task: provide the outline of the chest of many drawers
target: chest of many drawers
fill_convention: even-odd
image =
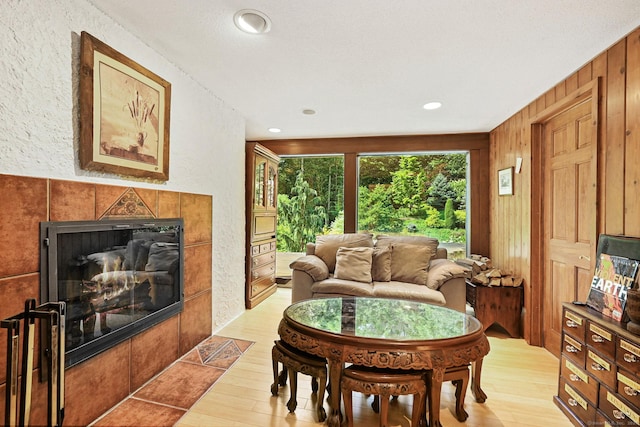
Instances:
[[[588,308],[567,303],[563,305],[563,326],[558,393],[554,398],[554,402],[576,426],[591,426],[595,425],[628,426],[640,425],[640,337],[630,333],[624,328],[624,324],[611,320]]]

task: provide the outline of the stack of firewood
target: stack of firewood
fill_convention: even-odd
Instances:
[[[468,258],[456,259],[456,263],[465,267],[469,270],[467,278],[474,284],[486,286],[502,286],[517,287],[522,285],[523,281],[522,277],[514,276],[510,273],[502,271],[494,267],[489,257],[473,254]]]

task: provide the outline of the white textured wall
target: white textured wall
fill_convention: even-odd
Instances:
[[[213,195],[213,333],[242,312],[244,306],[244,118],[180,70],[124,29],[85,0],[0,0],[0,174],[29,176],[196,193]],[[170,146],[170,180],[165,183],[149,182],[81,170],[78,159],[78,80],[80,31],[86,31],[172,83]]]

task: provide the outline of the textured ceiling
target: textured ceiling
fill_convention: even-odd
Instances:
[[[487,132],[640,25],[640,0],[236,0],[88,0],[244,116],[247,140],[262,139]],[[246,8],[261,10],[272,19],[272,31],[260,36],[242,33],[233,25],[233,13]],[[437,111],[424,111],[422,104],[435,100],[444,103]],[[270,127],[282,128],[281,134],[268,133]],[[315,115],[303,115],[303,109],[317,110]],[[122,51],[136,61],[133,53]]]

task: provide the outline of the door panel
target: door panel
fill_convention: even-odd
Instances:
[[[544,271],[543,340],[546,349],[559,356],[562,325],[562,303],[575,300],[585,300],[589,285],[592,268],[591,257],[595,253],[596,237],[596,177],[597,147],[595,142],[596,129],[590,97],[549,119],[543,125],[543,141],[545,195],[544,212]]]

